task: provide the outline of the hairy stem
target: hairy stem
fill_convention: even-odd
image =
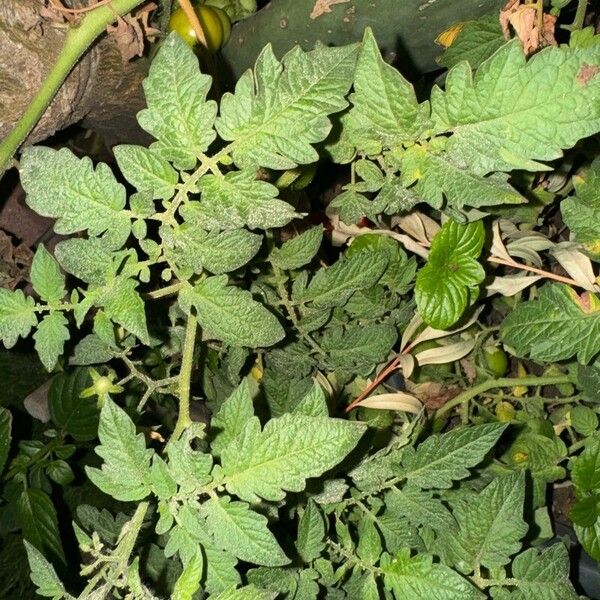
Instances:
[[[463,392],[449,401],[436,412],[436,417],[440,417],[448,412],[453,408],[469,401],[475,397],[491,389],[504,387],[527,386],[536,386],[555,385],[574,382],[571,376],[566,375],[564,376],[549,376],[513,378],[507,377],[489,380],[483,382]]]
[[[70,72],[92,43],[103,33],[107,26],[117,20],[120,16],[129,12],[138,5],[142,4],[145,0],[113,0],[110,4],[102,5],[86,13],[78,25],[70,28],[65,38],[64,44],[57,60],[23,115],[13,129],[0,145],[0,179],[11,164],[14,155],[20,146],[35,126],[55,96]]]
[[[191,315],[188,318],[183,349],[181,369],[179,375],[179,414],[173,434],[173,439],[178,439],[184,430],[191,424],[190,411],[190,393],[191,377],[196,334],[197,330],[197,321],[195,317]]]

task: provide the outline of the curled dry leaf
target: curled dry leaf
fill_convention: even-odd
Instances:
[[[155,3],[149,3],[130,14],[118,19],[117,23],[107,28],[108,33],[113,37],[118,46],[122,56],[123,62],[128,62],[137,56],[142,56],[144,49],[146,40],[153,42],[160,31],[150,26],[149,21],[150,14],[158,7]]]
[[[591,260],[581,252],[571,243],[564,243],[557,246],[551,250],[552,254],[572,278],[584,289],[592,292],[596,292],[600,291],[600,287],[596,284],[596,279],[592,265]]]
[[[513,276],[502,276],[494,277],[490,283],[486,287],[486,296],[488,297],[496,293],[499,293],[504,296],[513,296],[537,282],[542,276],[527,276],[515,275]]]
[[[506,39],[510,38],[512,29],[520,41],[526,54],[531,54],[543,47],[557,45],[555,34],[556,17],[545,13],[539,14],[537,4],[523,4],[521,0],[510,0],[500,12],[500,23]]]
[[[444,364],[456,361],[468,355],[472,350],[476,342],[476,338],[473,338],[442,346],[425,350],[415,355],[416,362],[421,366],[432,364]]]
[[[381,410],[394,410],[418,414],[423,408],[421,401],[416,397],[406,393],[400,392],[393,393],[381,394],[367,398],[361,401],[358,406],[366,408],[371,408]]]
[[[310,14],[310,18],[313,20],[316,19],[324,14],[332,12],[331,6],[337,4],[341,4],[349,2],[351,0],[316,0],[316,1]]]

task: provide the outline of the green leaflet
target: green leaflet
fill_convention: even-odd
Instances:
[[[254,347],[264,347],[273,345],[284,337],[284,331],[276,317],[261,304],[252,299],[250,292],[227,285],[227,277],[223,275],[207,278],[193,288],[186,288],[179,294],[179,300],[184,311],[189,312],[192,305],[196,310],[199,323],[209,334],[231,345]]]
[[[517,582],[517,588],[510,592],[505,588],[492,588],[492,597],[496,600],[528,600],[532,598],[539,600],[576,600],[581,597],[576,593],[568,577],[569,567],[569,557],[568,552],[563,543],[555,543],[541,551],[533,548],[527,550],[516,556],[511,566],[512,576]]]
[[[521,541],[530,527],[523,521],[523,509],[525,494],[525,484],[524,473],[515,473],[495,479],[475,497],[470,497],[456,504],[453,513],[459,525],[458,535],[445,535],[441,544],[449,549],[448,555],[452,563],[461,571],[467,574],[478,570],[481,565],[492,570],[510,563],[510,557],[521,549]]]
[[[600,260],[600,159],[596,159],[590,168],[584,176],[574,176],[573,181],[575,186],[576,194],[565,199],[560,206],[563,219],[574,235],[577,241],[582,244],[586,252],[596,261]]]
[[[484,597],[469,581],[445,565],[434,563],[432,557],[425,554],[421,554],[411,558],[409,550],[403,550],[392,559],[389,555],[382,567],[384,581],[387,589],[392,590],[396,599],[413,598],[424,598],[440,600],[478,600]]]
[[[66,593],[63,585],[58,577],[54,568],[37,548],[26,540],[24,542],[27,553],[31,578],[37,589],[37,593],[41,596],[48,597],[58,600],[62,598],[70,597]]]
[[[540,292],[539,299],[522,303],[506,317],[502,324],[501,333],[504,340],[514,348],[520,356],[528,355],[537,360],[551,362],[576,356],[579,363],[588,364],[600,350],[600,300],[593,294],[586,292],[580,297],[569,287],[561,284],[551,284],[543,287]]]
[[[473,304],[478,295],[478,286],[485,278],[485,271],[477,261],[482,249],[485,234],[482,222],[478,221],[464,225],[448,220],[433,239],[427,264],[419,272],[416,279],[415,294],[418,309],[425,322],[437,329],[446,329],[455,324],[469,306]]]
[[[499,423],[492,423],[481,425],[457,428],[441,435],[431,435],[415,449],[407,448],[402,455],[402,462],[401,473],[411,485],[426,489],[448,488],[452,486],[453,481],[463,479],[470,474],[468,469],[475,466],[481,462],[486,454],[496,443],[506,426]]]
[[[291,169],[300,164],[314,163],[319,157],[312,145],[324,140],[332,127],[327,115],[340,111],[348,105],[345,96],[352,82],[358,46],[354,45],[337,48],[319,47],[308,53],[295,46],[279,63],[268,44],[256,60],[254,72],[248,71],[238,80],[234,94],[226,93],[221,100],[220,113],[216,123],[218,133],[225,140],[233,142],[233,158],[236,164],[242,167],[262,166],[275,169]]]
[[[63,354],[65,342],[70,339],[70,334],[67,327],[68,321],[62,313],[58,312],[51,312],[43,317],[37,327],[37,330],[33,336],[36,350],[43,364],[48,371],[52,371],[56,365],[59,357]]]
[[[202,512],[206,519],[208,527],[214,538],[216,546],[247,562],[268,566],[281,566],[290,562],[272,534],[268,529],[266,517],[251,509],[246,502],[231,501],[228,497],[212,498],[202,505]]]
[[[231,171],[224,176],[206,175],[199,181],[199,188],[202,193],[201,202],[190,202],[181,209],[184,219],[206,229],[237,229],[246,226],[252,229],[265,229],[287,225],[297,215],[292,206],[281,200],[277,199],[278,189],[270,183],[256,179],[256,173],[250,170]]]
[[[138,191],[151,193],[151,199],[169,199],[174,193],[179,178],[178,174],[169,163],[156,152],[145,147],[133,145],[118,145],[113,150],[118,166],[125,177]]]
[[[297,269],[309,263],[316,255],[320,247],[323,236],[323,228],[320,226],[315,226],[285,242],[280,248],[273,248],[269,258],[274,265],[281,269],[285,269],[290,270]]]
[[[326,524],[325,519],[317,505],[314,501],[309,500],[303,513],[299,520],[298,527],[298,532],[296,542],[296,547],[303,560],[308,563],[317,558],[325,546]]]
[[[590,442],[581,454],[572,460],[571,465],[571,474],[572,480],[578,492],[588,492],[600,490],[600,440],[595,437]]]
[[[106,281],[110,274],[115,274],[116,268],[112,261],[124,256],[125,252],[113,253],[96,238],[87,239],[73,238],[58,243],[55,249],[56,256],[62,267],[68,272],[85,282],[91,284],[101,285]]]
[[[172,256],[175,263],[181,267],[190,269],[195,273],[201,274],[205,270],[215,274],[220,274],[233,271],[245,265],[256,255],[260,248],[262,241],[262,236],[250,232],[244,229],[221,231],[206,231],[185,222],[174,230],[166,227],[161,228],[161,236],[168,256]]]
[[[25,539],[39,550],[49,553],[53,559],[57,559],[64,564],[66,563],[59,532],[57,514],[51,499],[46,492],[41,489],[31,487],[22,491],[18,500],[18,518]]]
[[[53,229],[60,234],[69,234],[87,230],[90,236],[99,236],[103,234],[103,239],[110,248],[120,248],[125,242],[131,230],[130,218],[124,209],[126,202],[126,194],[125,187],[117,181],[109,167],[103,163],[99,163],[95,170],[91,160],[87,157],[79,159],[66,147],[59,150],[38,146],[25,149],[22,156],[20,171],[22,184],[27,194],[26,203],[39,214],[57,219]]]
[[[172,596],[172,600],[191,600],[194,594],[200,586],[200,582],[202,574],[203,560],[200,552],[196,552],[193,558],[187,564],[183,570],[174,587]]]
[[[342,257],[332,266],[319,269],[305,290],[298,299],[303,302],[311,301],[320,307],[333,306],[341,306],[357,290],[371,287],[379,280],[386,268],[388,261],[387,257],[377,252],[362,252],[346,257]]]
[[[217,104],[212,100],[206,100],[211,84],[211,77],[200,73],[196,56],[177,34],[172,33],[162,44],[150,68],[148,76],[143,84],[147,104],[147,108],[139,112],[137,117],[139,125],[158,140],[149,147],[159,156],[174,163],[177,168],[190,169],[195,166],[199,155],[206,151],[216,137],[213,127],[217,111]]]
[[[25,296],[22,290],[18,290],[11,291],[0,288],[0,339],[7,349],[15,345],[19,337],[27,337],[33,327],[37,326],[37,318],[34,311],[35,303],[33,298]]]
[[[418,104],[412,85],[395,69],[384,62],[371,29],[367,28],[364,35],[354,80],[354,92],[350,97],[352,106],[345,124],[349,129],[349,138],[359,151],[365,151],[370,154],[378,153],[382,147],[392,148],[405,142],[416,140],[429,125],[429,103]]]
[[[126,501],[143,500],[150,492],[150,461],[154,451],[146,448],[143,434],[136,434],[135,426],[127,414],[109,398],[105,398],[101,413],[98,434],[101,444],[94,450],[104,460],[101,469],[86,467],[86,472],[91,481],[103,491],[119,500]]]
[[[31,267],[31,272],[30,276],[34,290],[43,300],[49,303],[54,303],[59,301],[66,295],[64,275],[61,273],[59,265],[49,252],[45,249],[43,245],[39,245],[37,249]]]
[[[460,209],[466,206],[477,207],[524,203],[524,198],[508,184],[508,177],[500,173],[494,173],[485,177],[473,172],[471,165],[454,154],[437,147],[437,138],[435,144],[414,145],[398,155],[402,171],[401,180],[404,186],[410,186],[416,181],[415,185],[410,190],[425,200],[434,208],[441,208],[445,199],[449,205]]]
[[[254,409],[252,399],[247,381],[245,379],[227,400],[224,401],[219,410],[211,421],[211,435],[212,433],[211,449],[212,453],[218,456],[242,431],[248,422],[254,415]]]
[[[258,419],[254,417],[248,421],[244,429],[222,452],[221,461],[228,491],[250,502],[256,502],[260,498],[275,501],[283,499],[285,491],[300,491],[304,489],[306,479],[320,475],[337,464],[355,447],[365,430],[365,425],[324,417],[285,414],[281,417],[268,421],[262,431]]]
[[[443,53],[437,60],[440,65],[450,68],[463,61],[467,61],[473,69],[477,69],[483,61],[487,59],[506,43],[497,14],[493,13],[465,23],[458,35],[451,45],[445,49]]]
[[[538,170],[546,168],[535,161],[547,161],[562,157],[562,150],[571,147],[580,139],[596,133],[600,128],[600,106],[596,100],[600,86],[600,77],[597,73],[600,65],[600,47],[594,46],[588,48],[550,47],[544,49],[527,61],[522,49],[516,39],[502,47],[480,66],[474,76],[468,63],[460,63],[451,69],[447,76],[445,92],[435,87],[430,98],[435,131],[452,133],[446,150],[469,166],[474,173],[481,175],[494,171],[508,171],[513,169]]]

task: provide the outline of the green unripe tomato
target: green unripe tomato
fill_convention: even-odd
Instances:
[[[514,408],[511,403],[504,401],[500,401],[496,406],[495,412],[497,417],[500,422],[511,422],[515,418],[516,412]]]
[[[222,10],[206,5],[194,4],[193,6],[205,36],[206,40],[206,48],[208,52],[212,54],[217,52],[225,41],[225,36],[230,34],[230,22],[227,16]],[[191,23],[182,9],[178,8],[171,16],[169,23],[169,30],[177,32],[187,45],[191,47],[199,46],[199,42]],[[225,31],[225,21],[229,25]]]
[[[483,354],[487,368],[497,377],[501,377],[506,374],[508,367],[508,358],[506,352],[501,348],[493,346],[483,347]]]

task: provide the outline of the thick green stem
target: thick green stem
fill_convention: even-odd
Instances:
[[[107,26],[116,21],[118,17],[129,12],[138,5],[142,4],[145,0],[113,0],[110,4],[101,6],[87,13],[76,27],[70,28],[66,36],[63,47],[57,60],[23,115],[10,133],[0,145],[0,179],[10,166],[13,157],[20,146],[38,122],[73,68],[88,48],[105,30]]]
[[[191,377],[197,327],[197,321],[195,317],[191,315],[188,318],[183,349],[181,369],[179,375],[179,414],[173,434],[173,439],[178,439],[184,430],[191,424],[190,411],[190,395]]]
[[[573,379],[569,376],[550,376],[546,377],[542,376],[538,377],[534,376],[518,378],[500,378],[485,381],[463,392],[448,402],[436,412],[436,417],[440,417],[448,412],[454,407],[469,401],[475,397],[491,389],[504,387],[527,386],[535,386],[556,385],[568,383],[573,383]]]

